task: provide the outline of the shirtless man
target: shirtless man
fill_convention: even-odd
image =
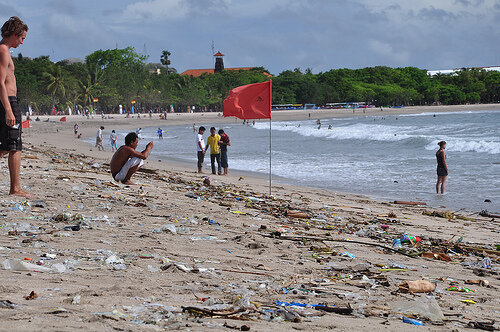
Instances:
[[[137,134],[131,131],[125,138],[125,144],[118,149],[113,156],[110,163],[110,168],[113,178],[117,181],[129,185],[134,185],[135,183],[131,182],[130,179],[135,172],[145,164],[143,160],[147,159],[153,147],[153,143],[152,141],[147,144],[146,149],[141,152],[137,151],[136,149],[138,145],[139,141]]]
[[[22,128],[21,124],[22,120],[21,113],[18,106],[16,79],[14,73],[14,64],[9,52],[10,48],[16,48],[23,43],[28,31],[28,26],[17,17],[12,17],[5,22],[1,29],[2,40],[0,42],[0,158],[8,154],[8,164],[10,176],[10,195],[29,197],[34,197],[21,189],[19,179],[21,159],[22,142],[21,138]]]

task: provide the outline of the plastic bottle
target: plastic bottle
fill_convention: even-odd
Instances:
[[[401,249],[402,247],[401,241],[400,238],[395,238],[397,239],[394,239],[392,243],[392,247],[395,249]]]
[[[403,317],[403,322],[406,323],[416,325],[422,326],[423,324],[424,326],[423,322],[415,319],[408,318],[404,316]]]

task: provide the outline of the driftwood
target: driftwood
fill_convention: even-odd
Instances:
[[[392,203],[396,204],[413,205],[428,205],[424,202],[420,202],[406,201],[401,201],[397,200]]]
[[[307,213],[299,211],[293,210],[286,210],[285,214],[287,217],[298,218],[305,218],[307,219],[311,217],[307,214]]]
[[[495,250],[487,249],[476,247],[464,245],[458,245],[459,248],[464,250],[480,252],[483,252],[491,255],[500,256],[500,250]],[[457,246],[457,244],[451,243],[441,243],[440,245],[448,248],[452,247]]]
[[[344,315],[348,315],[352,314],[353,310],[351,306],[348,303],[346,308],[339,307],[319,306],[315,306],[316,311],[317,310]]]
[[[245,309],[239,309],[235,311],[227,312],[217,311],[201,308],[189,306],[187,307],[182,307],[182,311],[187,311],[196,314],[202,314],[210,316],[216,316],[227,317],[246,311]]]
[[[500,218],[500,215],[496,214],[492,214],[486,211],[481,211],[479,214],[480,216],[494,218]]]
[[[242,271],[226,269],[221,269],[221,271],[237,273],[248,274],[258,275],[269,276],[269,274],[265,273],[258,272],[246,271]]]
[[[445,261],[451,261],[451,259],[448,255],[441,253],[423,252],[422,254],[421,252],[421,257],[428,258]]]
[[[404,253],[399,250],[386,246],[374,243],[353,240],[341,239],[335,239],[323,237],[305,236],[294,236],[278,235],[275,233],[271,234],[261,234],[262,236],[267,237],[276,238],[285,240],[298,241],[308,240],[315,241],[323,241],[338,242],[353,243],[377,247],[391,251],[408,257],[415,258],[415,256]]]

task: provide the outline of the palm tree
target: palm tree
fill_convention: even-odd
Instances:
[[[93,97],[92,92],[93,85],[89,82],[86,84],[80,81],[79,83],[80,85],[81,90],[80,97],[83,103],[83,106],[86,107],[87,105],[91,105],[93,101]]]
[[[94,97],[94,92],[96,91],[96,87],[104,81],[103,76],[104,78],[104,70],[102,70],[96,66],[89,65],[87,68],[88,72],[87,78],[86,82],[82,81],[79,81],[80,92],[78,98],[82,101],[84,108],[88,105],[92,105]]]
[[[65,79],[61,67],[57,66],[53,66],[49,73],[44,71],[43,76],[47,83],[47,90],[52,96],[52,109],[54,109],[55,105],[56,94],[59,93],[63,96],[65,95]]]
[[[169,57],[171,54],[171,52],[164,50],[162,53],[161,58],[161,62],[165,67],[166,65],[166,73],[169,74],[168,66],[171,64]]]

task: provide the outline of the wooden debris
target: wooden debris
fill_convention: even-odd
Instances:
[[[393,202],[394,204],[411,205],[428,205],[424,202],[420,202],[406,201],[401,201],[397,200]]]

